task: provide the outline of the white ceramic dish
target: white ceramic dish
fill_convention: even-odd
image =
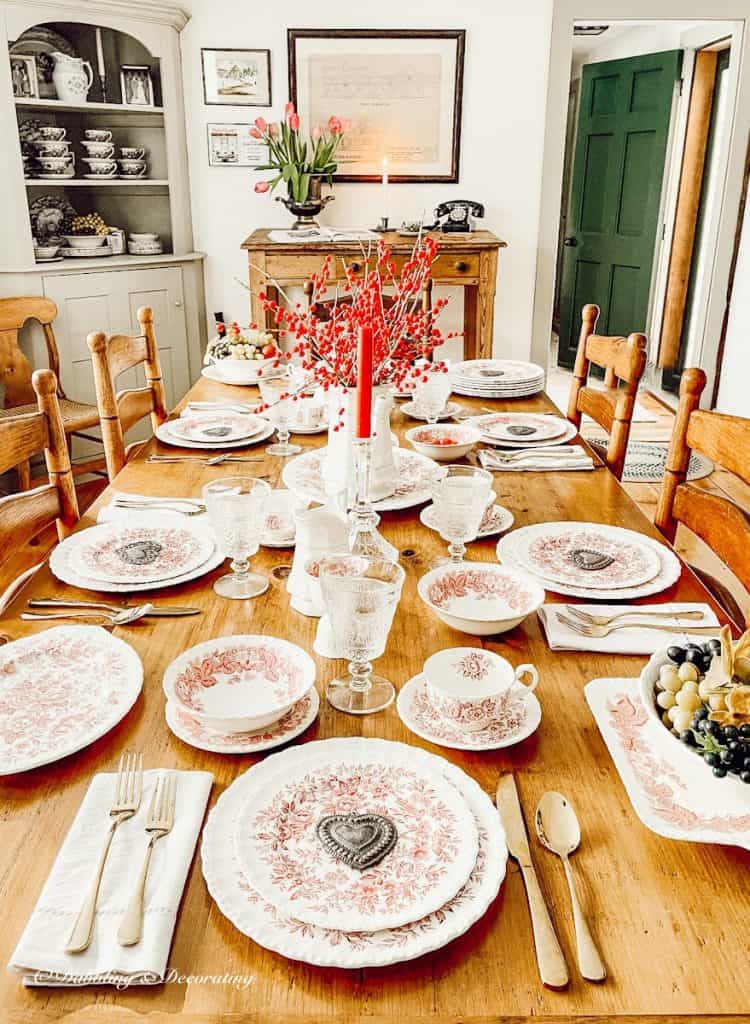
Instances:
[[[170,431],[174,436],[186,441],[208,443],[244,440],[249,440],[267,428],[267,421],[257,414],[235,414],[228,412],[215,412],[207,411],[199,414],[187,415],[170,421]]]
[[[481,433],[472,427],[461,425],[436,424],[411,428],[405,434],[406,438],[419,453],[440,462],[452,462],[466,456],[481,439]]]
[[[208,442],[188,441],[175,435],[171,429],[171,423],[177,421],[168,421],[158,426],[155,432],[156,437],[165,444],[177,447],[211,451],[249,447],[265,440],[274,433],[275,428],[269,423],[258,433],[249,438],[232,441],[221,440],[216,442]]]
[[[159,234],[152,232],[144,232],[138,233],[132,232],[128,234],[128,239],[138,243],[142,243],[159,242]]]
[[[241,384],[249,382],[257,383],[260,376],[265,376],[266,370],[271,369],[275,363],[276,359],[253,360],[229,358],[213,359],[212,363],[219,379],[226,383],[237,383]]]
[[[487,445],[510,450],[541,450],[552,447],[556,447],[566,444],[576,436],[578,432],[577,428],[571,423],[566,423],[564,432],[559,436],[549,440],[512,441],[508,440],[502,440],[488,434],[482,434],[482,442]],[[473,426],[477,424],[473,418],[466,422]]]
[[[67,235],[64,236],[69,248],[78,249],[91,249],[105,245],[107,236],[103,235]]]
[[[279,719],[310,690],[315,680],[316,669],[313,659],[299,647],[287,641],[270,636],[238,635],[209,640],[188,649],[168,666],[162,681],[167,698],[211,731],[226,734],[254,731],[266,727]]]
[[[113,255],[113,251],[107,244],[99,247],[85,249],[81,248],[71,248],[65,247],[61,250],[64,258],[99,258]]]
[[[406,415],[413,419],[427,422],[427,417],[422,413],[414,400],[410,400],[405,402],[400,406],[400,410]],[[439,421],[450,419],[461,411],[461,405],[449,400],[438,418]]]
[[[545,603],[545,592],[538,582],[528,574],[491,563],[477,562],[465,562],[458,566],[447,563],[432,570],[418,581],[418,594],[444,623],[462,632],[480,636],[493,635],[511,630]]]

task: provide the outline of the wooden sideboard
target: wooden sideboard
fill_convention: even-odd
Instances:
[[[434,233],[441,249],[431,269],[435,284],[464,287],[464,358],[492,357],[494,305],[498,267],[498,251],[507,244],[489,231],[481,230],[462,234]],[[337,256],[331,269],[332,280],[344,278],[344,264],[350,265],[357,274],[364,269],[366,261],[363,251],[367,243],[323,242],[275,243],[268,238],[270,229],[262,228],[254,231],[242,244],[248,255],[252,321],[272,327],[257,296],[260,291],[265,291],[269,297],[278,298],[278,287],[301,285],[311,274],[320,270],[323,257],[328,251]],[[415,240],[389,231],[382,236],[390,248],[397,268],[407,259]]]

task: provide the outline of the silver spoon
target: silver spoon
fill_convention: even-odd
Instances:
[[[30,621],[53,620],[62,620],[86,618],[102,618],[117,626],[130,624],[148,615],[153,609],[153,604],[146,603],[116,612],[95,611],[40,614],[25,612],[21,614],[20,619]]]
[[[535,813],[535,824],[537,835],[543,846],[561,858],[564,867],[570,893],[576,934],[577,953],[580,971],[583,977],[591,982],[605,980],[607,972],[592,936],[579,902],[574,879],[569,862],[569,856],[578,848],[581,838],[580,826],[574,810],[563,794],[550,790],[541,797]]]

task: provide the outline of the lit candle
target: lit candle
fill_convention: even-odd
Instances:
[[[382,182],[381,186],[382,198],[382,215],[385,220],[387,220],[389,216],[388,201],[388,185],[389,181],[388,170],[388,159],[386,155],[382,159]]]
[[[373,371],[373,341],[371,327],[361,327],[359,331],[358,346],[357,391],[357,411],[356,438],[371,438]]]
[[[97,58],[98,72],[100,79],[104,80],[106,76],[105,73],[105,69],[103,52],[101,28],[97,27],[96,30],[96,46]]]

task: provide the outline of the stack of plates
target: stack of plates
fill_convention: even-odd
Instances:
[[[681,572],[680,562],[670,548],[642,534],[622,528],[585,522],[558,522],[538,524],[518,529],[500,540],[497,546],[497,554],[503,564],[532,574],[546,589],[590,600],[629,601],[661,592],[676,582]]]
[[[219,449],[245,447],[261,442],[273,434],[275,428],[263,417],[251,414],[216,411],[197,414],[184,415],[176,420],[168,421],[160,425],[155,432],[158,439],[165,443],[179,447],[198,449]]]
[[[496,359],[465,360],[452,366],[453,392],[457,394],[492,399],[500,399],[529,396],[537,393],[543,389],[545,376],[544,367],[528,362]]]
[[[209,527],[184,520],[183,516],[155,513],[140,513],[137,521],[126,520],[98,525],[71,535],[55,547],[50,556],[50,569],[63,582],[85,589],[107,592],[134,592],[155,590],[192,580],[216,568],[224,558]]]
[[[490,444],[510,449],[531,449],[551,447],[566,443],[577,435],[577,428],[567,420],[558,416],[529,413],[502,412],[473,417],[466,421],[481,431],[483,443]]]
[[[328,740],[286,749],[250,769],[222,793],[203,832],[202,863],[208,889],[223,913],[244,933],[265,947],[293,959],[319,965],[358,969],[409,960],[441,947],[463,933],[486,912],[504,877],[507,854],[504,834],[496,809],[478,785],[455,766],[416,748],[388,741],[353,738]],[[349,866],[351,857],[362,856],[363,868]]]

